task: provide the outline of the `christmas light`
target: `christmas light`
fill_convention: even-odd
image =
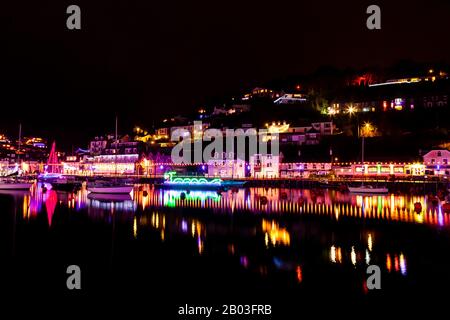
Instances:
[[[198,178],[194,177],[190,178],[186,177],[183,178],[179,177],[175,177],[177,172],[171,171],[170,172],[166,172],[164,175],[164,179],[166,179],[165,184],[174,185],[186,184],[189,185],[205,185],[220,186],[222,183],[222,179],[218,178],[215,178],[211,180],[209,180],[205,178]]]

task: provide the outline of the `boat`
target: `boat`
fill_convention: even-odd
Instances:
[[[130,194],[133,189],[133,185],[127,185],[114,179],[113,181],[96,181],[91,185],[88,184],[87,190],[92,193],[105,194]],[[118,139],[118,132],[117,134],[118,120],[116,116],[115,127],[115,159],[114,164],[115,162],[115,176],[117,176],[117,157],[118,149],[117,151]]]
[[[348,188],[351,193],[360,194],[385,194],[389,192],[388,188],[384,187],[374,187],[370,185],[360,185],[362,186],[352,187],[348,187]]]
[[[385,194],[389,192],[388,188],[384,187],[376,187],[371,185],[367,185],[362,182],[361,186],[351,187],[349,185],[348,189],[350,193],[359,194]],[[364,156],[364,135],[362,135],[362,153],[361,151],[362,159],[361,163],[362,165],[362,171],[360,171],[364,174],[365,173]],[[359,128],[358,131],[359,133]]]
[[[120,184],[113,182],[95,182],[94,184],[90,185],[88,185],[87,190],[92,193],[103,194],[130,194],[133,189],[133,186],[129,185]]]

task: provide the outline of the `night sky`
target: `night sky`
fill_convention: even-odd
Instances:
[[[270,5],[259,1],[115,1],[108,0],[70,1],[53,0],[25,1],[2,3],[0,11],[0,30],[1,128],[11,136],[16,135],[19,121],[23,123],[25,134],[35,134],[54,139],[66,149],[79,146],[86,148],[89,136],[113,131],[115,112],[119,115],[121,131],[129,131],[135,123],[146,126],[156,125],[163,115],[194,110],[214,99],[241,91],[274,79],[309,73],[324,65],[358,68],[373,66],[388,66],[400,60],[408,59],[420,62],[450,62],[450,2],[443,0],[409,1],[272,1]],[[371,31],[366,28],[366,7],[371,4],[378,4],[382,11],[382,31]],[[80,5],[82,13],[82,30],[76,31],[66,29],[66,7],[71,4]]]

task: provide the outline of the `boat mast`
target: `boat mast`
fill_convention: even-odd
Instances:
[[[21,141],[21,123],[19,123],[19,135],[18,140],[19,138],[18,145],[18,154],[17,161],[20,167],[20,157]]]
[[[364,135],[362,135],[362,165],[364,169]]]
[[[117,141],[118,135],[118,119],[116,114],[115,123],[115,160],[114,158],[115,166],[115,176],[117,177],[117,151],[118,139]]]

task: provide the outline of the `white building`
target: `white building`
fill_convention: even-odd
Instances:
[[[427,174],[443,176],[450,176],[450,151],[444,149],[440,150],[433,150],[429,152],[423,156],[423,161],[426,168]]]
[[[332,167],[331,163],[280,163],[280,178],[307,178],[311,175],[325,175],[331,172]]]
[[[139,154],[120,154],[118,155],[106,155],[94,156],[93,162],[91,163],[91,167],[94,174],[129,174],[135,174],[136,168],[136,164],[139,159]]]
[[[207,163],[208,167],[208,177],[234,178],[245,178],[246,174],[245,175],[246,169],[245,161],[240,159],[235,159],[234,153],[230,152],[230,154],[224,152],[220,155],[216,153],[214,159],[210,159]]]
[[[256,178],[279,178],[279,163],[280,161],[279,156],[268,154],[266,155],[256,154],[250,157],[250,163],[251,177]]]

